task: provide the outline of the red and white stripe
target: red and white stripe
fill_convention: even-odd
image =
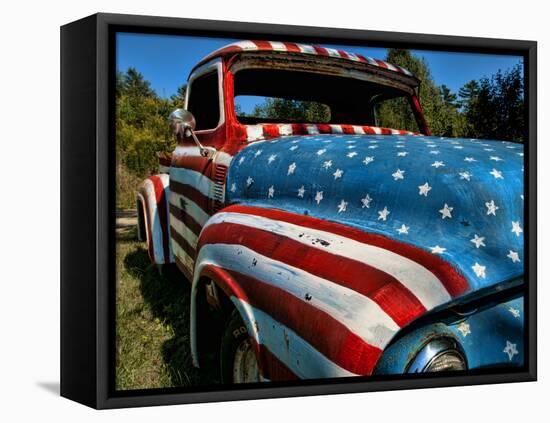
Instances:
[[[447,302],[467,289],[467,282],[454,268],[442,259],[416,247],[335,223],[282,211],[244,206],[230,206],[209,220],[201,233],[198,246],[197,278],[203,268],[218,268],[230,274],[240,288],[239,292],[227,291],[233,302],[241,310],[256,344],[267,350],[292,374],[301,378],[329,377],[371,374],[382,351],[400,329],[429,310]],[[273,375],[263,373],[266,378],[273,380]]]
[[[171,165],[171,161],[172,157],[171,154],[161,153],[163,154],[159,154],[159,173],[169,174],[169,172]]]
[[[224,152],[217,152],[211,161],[201,155],[199,149],[194,146],[179,146],[174,150],[172,165],[170,169],[170,191],[169,204],[170,226],[169,230],[172,249],[178,266],[191,280],[193,273],[198,237],[201,230],[211,215],[211,205],[213,201],[218,200],[214,192],[225,192],[216,188],[219,183],[211,179],[208,175],[209,166],[229,166],[232,156]]]
[[[223,47],[213,52],[200,61],[198,66],[216,57],[224,56],[228,54],[242,52],[274,51],[288,53],[321,56],[362,63],[401,74],[414,77],[413,73],[406,69],[381,60],[342,50],[319,46],[287,42],[266,41],[254,40],[244,40]]]
[[[247,141],[250,142],[278,137],[280,136],[297,135],[339,134],[344,134],[361,135],[365,134],[372,135],[418,135],[410,131],[370,126],[351,125],[343,124],[339,125],[333,124],[265,124],[246,125]]]

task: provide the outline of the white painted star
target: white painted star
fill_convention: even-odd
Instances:
[[[293,163],[289,165],[288,170],[287,176],[293,174],[296,168],[297,167],[295,162],[293,162]]]
[[[240,165],[244,162],[245,158],[243,155],[239,160],[238,163]]]
[[[502,175],[502,172],[497,170],[493,168],[493,170],[489,173],[496,179],[504,179]]]
[[[462,336],[465,337],[469,334],[471,333],[470,326],[469,324],[463,321],[457,326],[457,330],[461,332]]]
[[[332,165],[332,161],[330,160],[326,161],[324,161],[322,167],[325,169],[329,169]]]
[[[343,170],[339,169],[337,169],[333,174],[335,180],[342,177],[342,176],[344,172]]]
[[[512,221],[512,230],[510,231],[514,232],[518,237],[523,231],[523,230],[520,225],[520,222],[518,221]]]
[[[297,145],[294,145],[290,147],[289,150],[292,151],[296,150],[298,147]]]
[[[511,306],[508,309],[508,310],[515,318],[519,318],[520,316],[520,310],[518,309],[516,309]]]
[[[352,158],[358,154],[358,153],[354,151],[347,154],[348,159],[349,158]]]
[[[465,147],[458,145],[457,145],[452,148],[456,149],[462,149]]]
[[[363,161],[364,164],[367,165],[372,162],[374,161],[374,157],[370,156],[367,156]]]
[[[323,155],[326,151],[326,149],[321,149],[319,150],[318,150],[316,154],[319,156]]]
[[[503,351],[505,353],[508,355],[509,361],[513,361],[512,360],[514,356],[515,355],[519,354],[517,349],[517,345],[507,340],[506,342],[506,346]]]
[[[446,250],[446,248],[441,247],[438,245],[437,245],[433,247],[429,247],[431,250],[432,254],[441,254],[445,252]]]
[[[399,157],[404,157],[408,155],[408,152],[404,151],[402,152],[398,152],[397,155]]]
[[[499,162],[497,161],[502,161],[504,160],[497,156],[490,156],[490,160],[496,161]]]
[[[370,203],[372,200],[368,193],[364,198],[361,199],[362,207],[363,208],[368,208],[370,207]]]
[[[485,205],[487,207],[487,211],[486,214],[496,216],[496,212],[499,208],[494,202],[494,200],[489,201],[491,202],[486,202]]]
[[[509,250],[509,254],[506,256],[509,258],[515,263],[515,262],[519,262],[522,260],[520,260],[518,252],[511,250]]]
[[[404,175],[405,171],[403,170],[397,169],[392,175],[395,181],[404,179]]]
[[[316,193],[315,200],[319,206],[320,203],[323,199],[323,191],[317,191]]]
[[[270,164],[276,159],[277,155],[278,154],[273,154],[269,156],[268,160],[268,164]]]
[[[388,207],[384,207],[384,209],[378,212],[379,215],[378,220],[381,220],[385,221],[387,220],[387,216],[391,213],[390,212],[387,208]]]
[[[247,188],[248,187],[250,187],[253,183],[254,182],[253,178],[249,176],[246,181]]]
[[[379,147],[376,145],[371,145],[367,147],[370,149],[375,149]]]
[[[486,237],[481,237],[476,234],[475,234],[473,239],[470,240],[471,242],[475,244],[475,245],[478,250],[481,246],[485,247],[486,246],[484,242],[485,238]]]
[[[349,145],[345,148],[350,149],[355,149],[356,148],[355,145]]]
[[[268,192],[268,198],[273,198],[274,194],[274,187],[273,185],[269,187]]]
[[[442,167],[446,166],[445,165],[443,161],[435,161],[435,162],[431,164],[431,166],[437,168]]]
[[[439,211],[442,215],[442,219],[448,218],[452,218],[452,214],[451,213],[453,209],[453,207],[448,206],[445,202],[443,209],[439,210]]]
[[[472,175],[467,171],[463,172],[459,172],[460,178],[465,180],[470,181],[470,179]]]
[[[232,183],[230,188],[230,192],[235,192],[236,190],[236,184],[234,183]]]
[[[340,213],[346,211],[348,203],[342,199],[340,203],[337,207],[338,207],[338,213]]]
[[[419,190],[419,195],[423,195],[423,196],[427,197],[429,192],[432,188],[431,185],[430,187],[427,181],[425,184],[418,186]]]
[[[401,227],[397,229],[397,232],[400,234],[408,234],[408,230],[411,228],[409,227],[404,224],[403,223]]]
[[[478,161],[475,158],[471,157],[466,157],[464,160],[468,162],[473,162]]]
[[[262,150],[260,149],[256,151],[254,155],[256,157],[260,156],[262,154]]]
[[[438,155],[440,153],[439,150],[430,150],[429,154],[430,153],[431,154]]]
[[[485,279],[486,275],[486,266],[483,266],[476,262],[474,266],[472,266],[472,268],[474,271],[477,277],[481,277],[481,278]]]
[[[298,190],[298,197],[302,198],[304,197],[305,189],[304,185],[302,185]]]
[[[494,151],[494,149],[492,148],[484,148],[483,150],[490,152]]]

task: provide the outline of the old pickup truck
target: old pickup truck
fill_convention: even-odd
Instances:
[[[217,368],[223,383],[233,383],[453,371],[522,366],[524,361],[523,174],[523,145],[517,142],[431,137],[418,96],[420,79],[402,67],[342,50],[286,42],[242,41],[217,50],[198,63],[190,73],[184,109],[175,110],[168,119],[178,141],[171,155],[161,157],[161,173],[145,180],[137,192],[139,237],[147,243],[150,260],[159,266],[174,263],[191,283],[191,349],[195,366]],[[297,121],[288,116],[259,117],[241,112],[234,104],[239,95],[317,103],[329,111],[322,122]],[[380,127],[379,112],[386,101],[406,107],[409,128]]]

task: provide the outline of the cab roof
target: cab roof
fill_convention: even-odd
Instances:
[[[412,77],[418,80],[417,76],[405,68],[377,59],[342,50],[319,46],[287,42],[271,41],[243,40],[220,48],[214,51],[202,59],[194,68],[194,69],[214,58],[219,57],[224,57],[235,53],[252,52],[275,52],[288,53],[300,55],[318,56],[357,63],[361,63],[407,76]]]

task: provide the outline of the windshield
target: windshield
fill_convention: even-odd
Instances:
[[[410,101],[410,93],[398,87],[358,78],[294,70],[272,69],[241,69],[235,75],[234,84],[235,110],[238,120],[244,124],[273,123],[319,123],[361,125],[385,127],[416,132],[419,130]]]

